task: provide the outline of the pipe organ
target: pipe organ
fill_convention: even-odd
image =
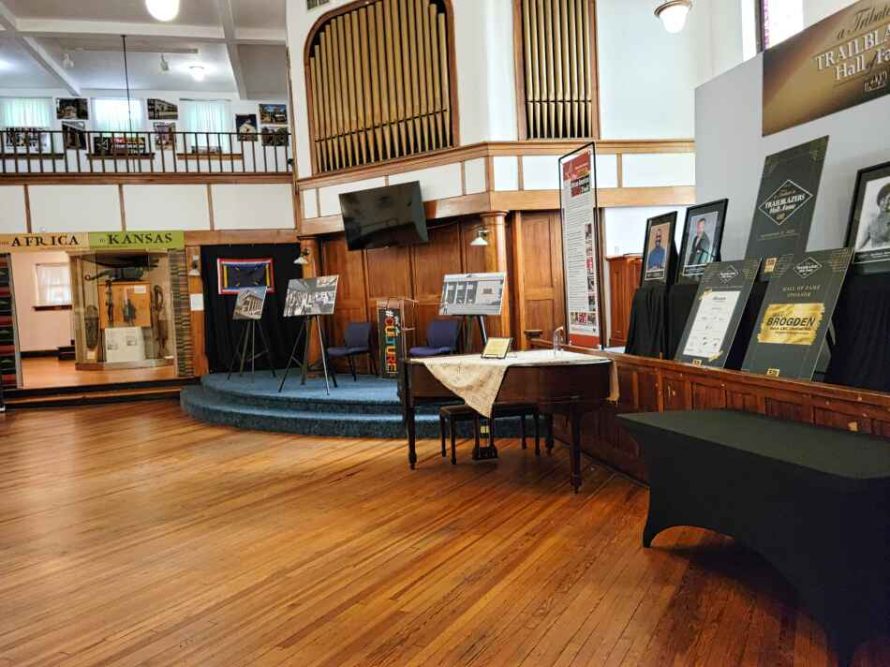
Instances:
[[[306,62],[313,158],[316,172],[328,172],[451,147],[454,142],[456,118],[452,92],[453,80],[450,51],[449,18],[444,0],[373,0],[334,16],[319,27],[310,38]]]
[[[596,53],[594,39],[595,8],[592,0],[519,0],[521,6],[523,78],[527,139],[557,139],[592,138],[597,136],[596,69]]]

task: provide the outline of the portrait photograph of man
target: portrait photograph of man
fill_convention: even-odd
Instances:
[[[687,208],[686,217],[680,251],[680,262],[679,281],[696,282],[708,264],[719,260],[723,226],[728,203],[726,199]]]
[[[670,214],[666,216],[658,216],[647,221],[647,227],[643,261],[642,282],[667,282],[670,270],[673,231],[674,225],[672,217],[676,214]],[[674,252],[674,262],[676,257]]]

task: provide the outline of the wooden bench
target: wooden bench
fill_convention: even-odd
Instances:
[[[674,411],[619,416],[619,420],[641,446],[650,481],[650,506],[642,541],[647,548],[658,533],[671,526],[688,525],[714,530],[733,537],[764,556],[795,586],[804,604],[823,625],[842,666],[849,665],[859,642],[890,632],[890,441],[865,435],[731,411]]]

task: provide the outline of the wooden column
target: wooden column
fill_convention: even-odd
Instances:
[[[511,277],[508,273],[508,255],[506,221],[506,211],[493,211],[480,214],[483,227],[488,233],[487,239],[488,245],[485,249],[485,272],[501,272],[508,274],[503,297],[503,305],[501,317],[497,318],[489,318],[489,334],[495,336],[511,336],[510,289]]]
[[[190,308],[190,318],[193,358],[193,368],[195,376],[200,376],[209,373],[209,363],[206,355],[205,338],[205,321],[203,308],[200,312]],[[186,258],[186,265],[188,269],[188,291],[190,295],[200,295],[203,302],[203,288],[200,246],[187,246],[185,250]],[[193,274],[195,267],[198,274]]]
[[[306,258],[308,264],[302,266],[302,274],[304,278],[312,278],[322,275],[321,256],[321,249],[316,237],[303,237],[298,239],[300,246],[300,251],[308,250],[309,254]],[[308,361],[319,359],[321,352],[317,329],[313,326],[310,330],[311,337],[309,351],[309,359],[303,361]],[[331,332],[325,332],[327,337]]]

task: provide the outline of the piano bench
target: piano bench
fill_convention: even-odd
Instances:
[[[456,432],[458,423],[470,421],[474,422],[474,433],[475,443],[473,453],[473,460],[497,458],[497,450],[495,444],[495,421],[500,418],[519,417],[521,445],[523,449],[527,448],[526,440],[525,417],[530,416],[534,417],[535,454],[540,455],[540,430],[539,426],[540,412],[534,403],[495,403],[489,423],[488,445],[484,449],[480,444],[480,422],[483,417],[467,405],[452,405],[442,407],[439,412],[441,448],[442,457],[446,457],[446,424],[450,439],[452,464],[456,465]],[[548,438],[548,448],[552,447]]]

